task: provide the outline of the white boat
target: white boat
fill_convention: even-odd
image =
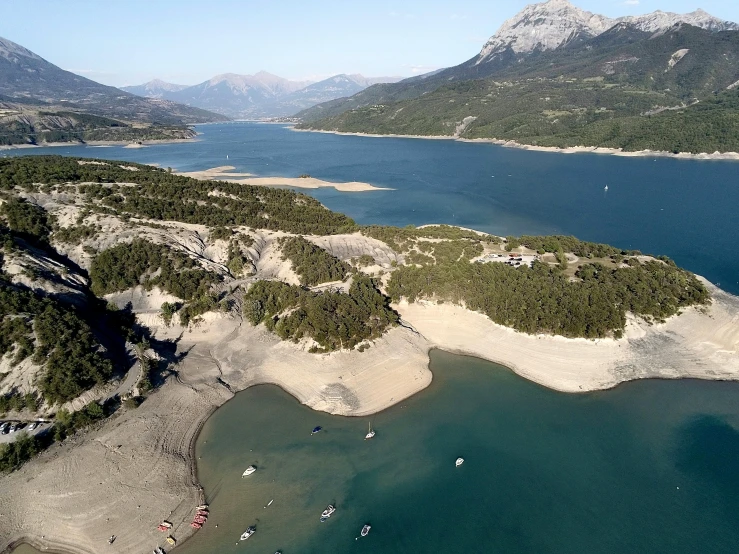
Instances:
[[[365,441],[366,440],[372,439],[375,435],[375,431],[371,429],[371,421],[369,424],[369,428],[368,432],[365,437]]]
[[[250,475],[254,473],[257,469],[255,466],[251,465],[243,472],[242,477],[245,477]]]
[[[458,457],[455,462],[455,466],[457,467],[461,466],[464,462],[464,460],[462,457]]]
[[[365,524],[362,529],[360,535],[363,537],[367,536],[371,528],[372,527],[368,524]]]
[[[243,534],[241,535],[240,540],[242,541],[247,539],[255,533],[256,529],[254,526],[249,526]]]
[[[329,504],[326,509],[322,512],[320,520],[322,522],[326,521],[336,510],[334,506]]]
[[[608,191],[608,187],[609,189],[608,185],[605,185],[604,190],[604,191]]]

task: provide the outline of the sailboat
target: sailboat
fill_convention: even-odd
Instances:
[[[371,429],[371,421],[369,424],[369,428],[368,432],[365,437],[365,441],[366,440],[372,439],[375,435],[375,431]]]

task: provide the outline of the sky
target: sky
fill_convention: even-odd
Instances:
[[[57,66],[105,84],[116,86],[140,84],[155,78],[184,85],[196,84],[222,73],[252,74],[262,70],[293,80],[317,80],[341,73],[360,73],[368,77],[389,76],[409,76],[459,64],[476,55],[489,37],[507,20],[532,1],[522,0],[374,0],[368,3],[351,0],[1,0],[0,36],[24,46]],[[739,0],[571,0],[577,7],[612,17],[648,13],[659,9],[682,13],[701,8],[718,17],[739,22]]]

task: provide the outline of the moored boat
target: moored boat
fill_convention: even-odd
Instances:
[[[246,530],[241,536],[240,539],[241,541],[246,540],[255,533],[257,527],[253,526],[249,526]]]
[[[457,467],[461,466],[464,462],[464,460],[462,457],[458,457],[455,462],[455,466]]]
[[[245,477],[250,475],[254,473],[257,469],[255,466],[251,465],[249,467],[248,466],[244,472],[243,471],[242,477]]]
[[[371,421],[369,424],[369,428],[368,432],[365,437],[365,441],[366,440],[372,439],[375,435],[375,431],[371,429]]]
[[[330,504],[329,504],[326,509],[322,512],[320,520],[322,522],[326,521],[336,510],[334,506]]]
[[[372,527],[368,524],[365,524],[362,529],[360,534],[361,534],[362,537],[368,536],[367,535]]]
[[[322,429],[322,427],[321,426],[317,426],[315,427],[314,427],[311,433],[311,434],[315,434],[321,431]]]

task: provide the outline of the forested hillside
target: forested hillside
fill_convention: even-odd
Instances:
[[[621,24],[593,39],[546,52],[533,52],[506,65],[497,64],[490,77],[470,78],[470,64],[429,77],[427,81],[391,84],[376,98],[370,98],[372,87],[341,107],[336,104],[304,114],[301,128],[384,134],[422,135],[511,140],[525,144],[562,147],[581,145],[619,148],[629,151],[648,149],[675,152],[722,152],[739,150],[739,122],[736,115],[739,75],[739,31],[714,33],[684,24],[656,36]]]

